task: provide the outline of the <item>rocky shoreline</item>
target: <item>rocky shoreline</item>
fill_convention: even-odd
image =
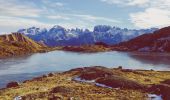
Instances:
[[[91,67],[86,67],[73,69],[62,73],[49,73],[49,74],[34,78],[31,80],[27,80],[22,83],[14,82],[12,82],[8,83],[6,88],[0,90],[0,99],[5,100],[11,100],[15,98],[22,98],[22,100],[33,100],[37,99],[46,100],[72,100],[76,99],[81,100],[87,99],[85,100],[96,99],[113,99],[120,100],[124,99],[129,100],[144,100],[150,98],[162,98],[162,100],[168,100],[170,97],[170,72],[168,71],[162,71],[144,70],[140,70],[122,69],[122,67],[121,66],[117,68],[108,68],[100,66],[93,66]]]

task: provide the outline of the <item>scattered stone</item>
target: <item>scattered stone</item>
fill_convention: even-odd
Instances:
[[[71,93],[73,90],[68,87],[60,86],[58,86],[54,88],[51,90],[51,93]]]
[[[17,82],[11,82],[7,84],[6,87],[9,88],[15,87],[19,86],[19,83]]]
[[[23,83],[26,83],[30,81],[31,80],[27,80],[23,81]]]
[[[48,76],[46,75],[41,76],[44,78],[45,78]]]
[[[84,70],[80,76],[78,76],[82,79],[89,80],[95,80],[96,78],[103,77],[107,77],[113,74],[111,70],[107,68],[101,67],[95,66],[97,67],[93,67],[84,69]]]
[[[122,70],[124,68],[122,66],[118,66],[118,69]]]
[[[48,77],[50,77],[54,76],[54,73],[50,73],[49,72]]]
[[[153,71],[155,70],[151,69],[149,70]]]

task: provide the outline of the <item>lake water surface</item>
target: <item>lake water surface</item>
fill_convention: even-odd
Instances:
[[[5,59],[1,59],[0,62],[0,88],[4,87],[6,83],[7,83],[11,81],[22,81],[28,79],[30,79],[36,76],[40,75],[53,71],[59,71],[59,72],[68,70],[79,67],[96,66],[103,66],[108,67],[115,68],[119,66],[123,66],[123,68],[132,69],[146,69],[151,70],[149,69],[160,70],[169,70],[170,72],[170,54],[164,53],[136,53],[120,52],[114,51],[108,52],[88,53],[79,53],[60,51],[51,51],[53,52],[43,53],[39,53],[28,56],[20,57],[16,57]]]

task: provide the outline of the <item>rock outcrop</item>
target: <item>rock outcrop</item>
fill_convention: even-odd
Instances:
[[[13,33],[11,34],[1,35],[0,38],[0,58],[12,56],[21,55],[37,52],[44,52],[49,48],[47,47],[46,46],[36,42],[24,35],[20,33]]]
[[[19,83],[17,82],[11,82],[7,84],[6,87],[9,88],[15,87],[19,86]]]

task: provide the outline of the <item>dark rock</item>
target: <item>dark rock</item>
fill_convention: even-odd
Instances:
[[[120,70],[124,68],[122,66],[118,66],[118,70],[119,68]]]
[[[27,80],[23,81],[23,83],[26,83],[30,81],[31,80]]]
[[[58,86],[56,87],[51,90],[51,93],[71,93],[73,90],[71,88],[62,86]]]
[[[123,69],[122,72],[134,72],[134,70],[130,69]]]
[[[11,82],[7,84],[6,87],[9,88],[15,87],[19,86],[19,83],[17,82]]]
[[[41,76],[44,78],[45,78],[48,76],[46,75]]]
[[[162,95],[163,99],[164,100],[169,100],[170,98],[170,86],[165,84],[160,84],[158,85],[153,85],[148,89],[148,93],[149,92],[157,94]]]
[[[79,77],[82,79],[89,80],[93,80],[100,77],[107,77],[113,74],[111,70],[107,68],[103,67],[96,66],[94,67],[85,68],[82,73]]]
[[[50,77],[54,76],[54,73],[50,73],[49,72],[48,77]]]
[[[111,75],[113,76],[110,76],[106,78],[99,78],[95,81],[98,83],[103,84],[110,87],[115,88],[132,89],[143,89],[146,87],[134,81],[127,79],[124,78],[120,76],[115,75]]]
[[[154,71],[152,68],[151,71]]]
[[[168,79],[162,82],[162,83],[170,85],[170,79]]]
[[[75,68],[77,69],[72,69],[67,72],[77,71],[79,72],[83,71],[84,68]]]

